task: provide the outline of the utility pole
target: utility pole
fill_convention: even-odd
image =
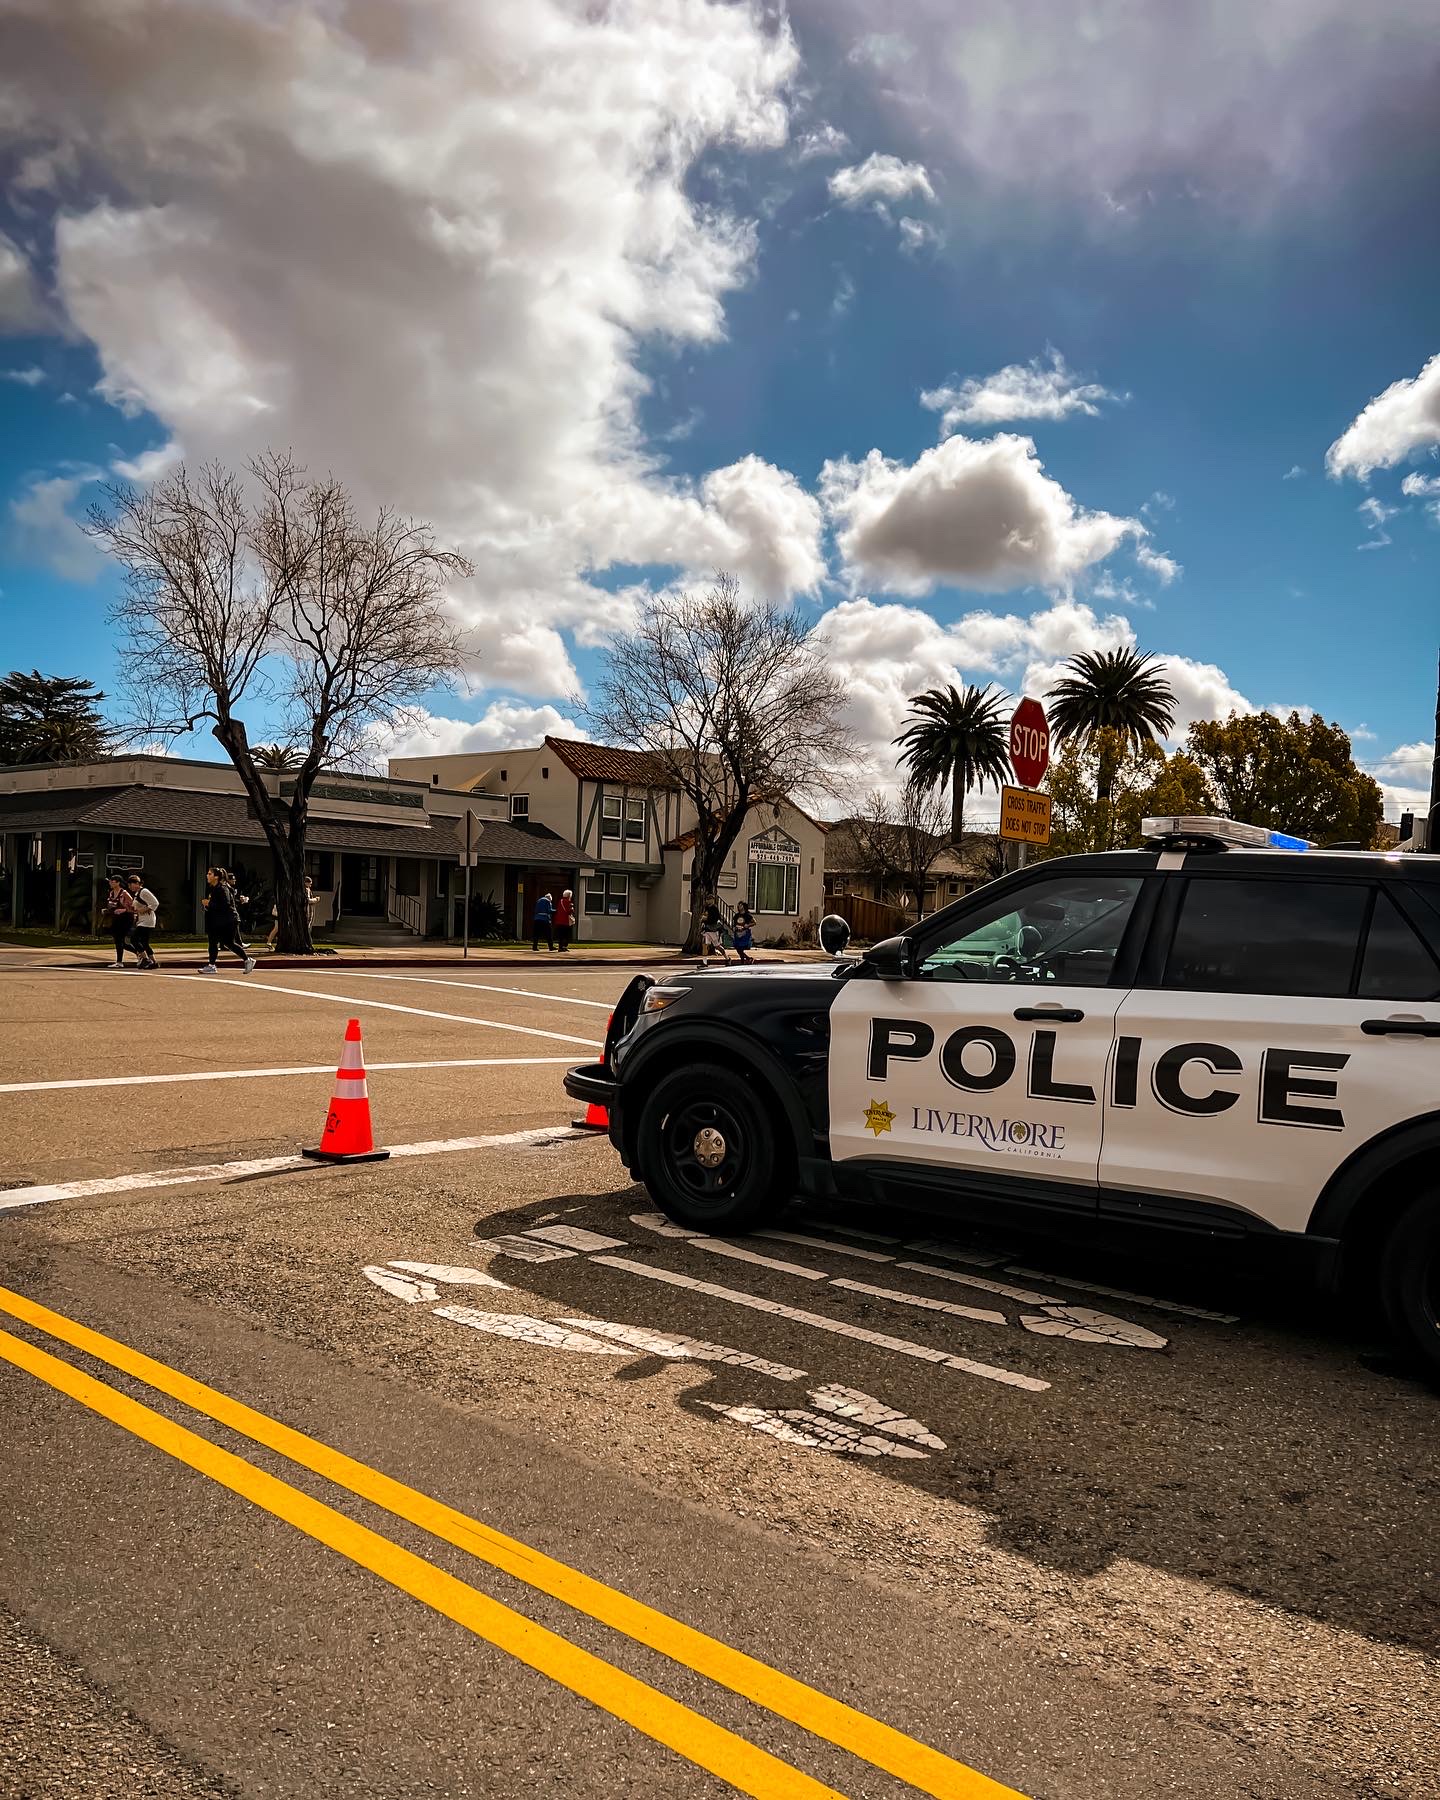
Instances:
[[[1437,658],[1437,697],[1435,721],[1435,741],[1425,847],[1431,853],[1440,852],[1440,658]]]

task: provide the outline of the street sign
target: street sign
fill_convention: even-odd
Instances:
[[[1002,839],[1016,840],[1023,845],[1031,844],[1044,845],[1049,843],[1051,831],[1051,801],[1049,796],[1004,784],[1001,790],[1001,809],[999,833]]]
[[[484,820],[472,809],[467,809],[462,825],[462,832],[464,840],[464,849],[462,857],[462,867],[477,867],[480,859],[476,845],[484,829]]]
[[[1027,697],[1021,700],[1013,715],[1010,731],[1010,757],[1017,780],[1023,787],[1037,788],[1048,770],[1050,743],[1050,731],[1043,708],[1038,701]]]

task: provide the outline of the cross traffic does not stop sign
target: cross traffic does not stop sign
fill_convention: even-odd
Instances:
[[[1022,698],[1013,715],[1010,730],[1010,758],[1018,781],[1025,787],[1036,788],[1043,779],[1048,768],[1050,740],[1049,726],[1043,708],[1037,700]]]

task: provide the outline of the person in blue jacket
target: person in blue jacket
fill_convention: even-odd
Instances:
[[[554,904],[552,895],[546,892],[537,899],[534,909],[533,920],[532,951],[538,952],[540,936],[544,935],[549,949],[553,952],[555,948],[553,925],[554,917]]]

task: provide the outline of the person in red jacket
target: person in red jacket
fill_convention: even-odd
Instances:
[[[565,889],[555,909],[554,922],[559,951],[568,953],[574,922],[573,890]]]

